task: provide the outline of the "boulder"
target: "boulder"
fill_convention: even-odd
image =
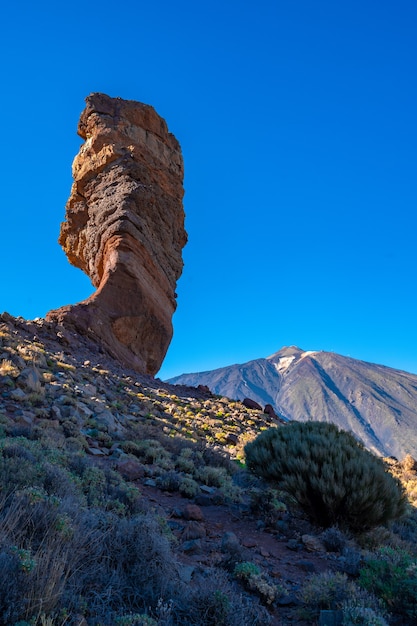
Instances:
[[[244,400],[242,402],[243,405],[247,408],[255,410],[259,410],[262,411],[262,408],[257,402],[250,398],[244,398]]]
[[[306,534],[301,537],[302,542],[307,550],[307,551],[312,552],[325,552],[325,548],[323,543],[318,537]]]
[[[172,337],[172,316],[176,307],[176,282],[183,270],[182,249],[188,239],[184,228],[183,193],[183,163],[180,147],[164,121],[151,106],[95,93],[87,97],[85,110],[81,114],[78,131],[84,142],[73,164],[73,184],[60,234],[59,241],[72,264],[81,269],[90,277],[96,291],[85,301],[49,312],[45,319],[57,322],[66,328],[91,337],[123,364],[139,372],[154,375],[160,367]]]
[[[266,404],[264,408],[264,414],[268,414],[271,419],[277,419],[278,417],[272,405],[270,404]]]
[[[189,504],[187,505],[186,505],[183,511],[183,515],[184,519],[189,520],[200,521],[204,521],[204,516],[199,506],[194,504]]]

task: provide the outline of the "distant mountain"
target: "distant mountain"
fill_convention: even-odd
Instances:
[[[206,372],[181,375],[170,379],[169,383],[193,386],[207,385],[213,393],[239,400],[249,397],[263,405],[270,403],[280,415],[288,419],[301,421],[316,420],[336,423],[342,428],[353,432],[366,447],[384,456],[394,456],[400,459],[408,453],[417,458],[417,376],[406,372],[323,351],[304,351],[297,347],[292,346],[283,348],[271,356]]]

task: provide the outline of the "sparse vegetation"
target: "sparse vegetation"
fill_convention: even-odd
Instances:
[[[415,568],[417,529],[416,501],[417,465],[412,457],[382,465],[387,476],[387,469],[405,486],[409,500],[405,517],[385,527],[369,525],[369,512],[365,509],[369,531],[353,535],[350,513],[343,508],[326,531],[308,523],[278,482],[261,480],[245,470],[243,445],[257,445],[257,437],[269,424],[262,413],[221,397],[201,398],[141,380],[115,368],[107,361],[93,362],[57,345],[55,335],[39,324],[39,338],[35,341],[33,328],[26,332],[25,322],[0,322],[0,572],[0,622],[10,626],[264,626],[281,619],[281,612],[295,619],[297,610],[317,621],[320,607],[338,607],[343,613],[343,624],[387,625],[392,612],[397,623],[414,621]],[[182,516],[184,507],[198,508],[197,503],[221,504],[229,521],[247,522],[286,551],[286,541],[295,551],[302,550],[301,526],[320,540],[329,554],[322,553],[320,559],[339,571],[309,575],[302,570],[287,579],[277,563],[257,544],[247,548],[235,537],[223,553],[222,527]],[[314,454],[298,464],[299,475],[313,475],[320,456]],[[363,500],[363,484],[354,476],[355,507]],[[285,598],[293,599],[298,587],[300,607],[286,604]],[[189,549],[197,566],[189,566],[185,552]],[[335,505],[334,489],[329,492],[330,511]],[[274,430],[291,433],[291,424]],[[358,465],[369,471],[369,464]]]
[[[258,566],[250,562],[241,562],[235,566],[234,572],[235,578],[242,580],[246,587],[246,588],[260,596],[261,600],[268,605],[272,604],[278,595],[282,595],[284,592],[284,588],[279,588],[270,581],[266,575],[262,572]]]
[[[302,603],[298,613],[304,618],[310,620],[316,620],[321,610],[339,610],[342,614],[342,624],[348,626],[352,624],[358,624],[386,626],[385,617],[379,601],[375,596],[361,589],[343,573],[324,572],[320,574],[313,574],[305,581],[299,593],[299,598]]]
[[[359,584],[365,589],[372,592],[383,600],[386,608],[391,612],[404,615],[412,622],[417,618],[417,559],[412,557],[405,549],[384,546],[366,556],[364,566],[360,569]]]

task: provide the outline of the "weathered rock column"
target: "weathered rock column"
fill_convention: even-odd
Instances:
[[[73,163],[73,186],[66,207],[66,217],[61,226],[59,241],[72,264],[86,272],[97,291],[85,301],[49,312],[46,317],[95,338],[120,362],[140,372],[154,375],[160,367],[172,337],[172,316],[176,307],[176,282],[182,271],[182,250],[187,240],[184,224],[183,197],[183,164],[180,147],[174,136],[170,133],[164,120],[148,105],[95,93],[86,98],[87,105],[80,118],[78,133],[85,141]]]

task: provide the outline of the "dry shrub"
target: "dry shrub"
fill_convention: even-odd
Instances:
[[[174,624],[178,626],[267,626],[272,622],[266,609],[259,604],[253,599],[243,597],[235,589],[224,572],[213,570],[200,577],[189,591],[184,591],[177,601],[174,610]]]

